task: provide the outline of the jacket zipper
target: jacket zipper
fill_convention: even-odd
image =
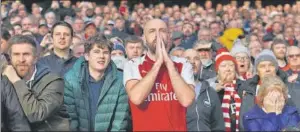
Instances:
[[[199,124],[199,119],[200,119],[197,106],[197,102],[196,104],[196,108],[197,120],[197,131],[200,131]]]
[[[91,119],[91,116],[89,112],[91,110],[89,102],[89,95],[88,97],[89,93],[89,90],[88,85],[85,79],[84,78],[86,77],[82,77],[86,75],[86,71],[85,68],[83,68],[81,73],[81,77],[80,81],[81,79],[81,84],[80,84],[82,91],[83,89],[83,94],[84,104],[87,104],[88,106],[88,110],[86,111],[88,118],[87,116],[88,120],[88,123],[89,131],[93,131],[92,128],[91,121],[90,123]],[[86,88],[87,90],[84,89]]]
[[[90,113],[89,112],[91,111],[91,107],[88,100],[87,102],[86,100],[86,104],[88,104],[88,106],[87,115],[89,120],[88,120],[90,131],[93,131],[92,123],[91,122],[92,118]],[[88,99],[90,94],[89,91],[90,93],[89,88],[89,86],[85,81],[86,85],[87,93],[84,95],[89,95],[84,98],[87,99]]]
[[[198,106],[196,102],[196,107],[197,121],[197,131],[200,131],[199,122],[200,118],[198,110]],[[206,91],[207,96],[210,106],[211,104],[210,97],[207,90]],[[200,96],[199,94],[198,97]]]

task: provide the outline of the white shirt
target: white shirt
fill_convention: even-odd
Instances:
[[[141,74],[138,67],[139,67],[140,63],[141,65],[145,60],[145,56],[141,56],[143,57],[135,58],[126,62],[124,66],[124,70],[123,75],[124,76],[123,81],[124,86],[126,86],[127,81],[132,80],[141,80],[142,78]],[[173,56],[171,56],[171,58],[174,62],[178,63],[182,63],[183,65],[182,70],[180,74],[181,76],[187,84],[189,84],[195,86],[194,76],[192,66],[185,58],[181,58]],[[145,71],[140,71],[143,72]]]

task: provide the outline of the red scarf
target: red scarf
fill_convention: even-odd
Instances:
[[[241,104],[241,100],[237,92],[236,93],[236,89],[235,80],[234,83],[229,84],[225,84],[224,95],[222,102],[222,106],[223,116],[225,124],[225,130],[228,131],[232,131],[231,128],[231,120],[229,112],[230,109],[231,99],[233,99],[235,103],[235,107],[236,130],[234,131],[239,131],[239,116]]]
[[[247,73],[244,73],[240,75],[239,79],[244,80],[242,81],[249,79],[247,76]]]

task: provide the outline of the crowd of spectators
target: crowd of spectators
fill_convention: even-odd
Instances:
[[[237,6],[237,1],[233,0],[228,4],[216,3],[214,9],[212,1],[207,0],[203,6],[192,2],[187,6],[180,5],[166,6],[163,2],[147,8],[143,3],[135,3],[133,7],[128,7],[128,0],[121,0],[120,5],[116,6],[115,1],[109,0],[106,5],[97,5],[96,2],[78,1],[73,5],[70,0],[52,1],[48,8],[44,9],[36,3],[31,4],[31,12],[19,1],[11,1],[1,4],[1,33],[0,62],[1,80],[2,130],[53,130],[66,131],[70,130],[89,131],[93,130],[98,131],[140,130],[207,131],[219,130],[224,131],[259,131],[300,130],[300,118],[299,114],[300,106],[300,1],[291,4],[262,6],[262,0],[244,1],[242,6]],[[255,6],[250,6],[252,1]]]

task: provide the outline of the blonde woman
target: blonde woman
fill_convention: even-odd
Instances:
[[[267,75],[262,79],[262,83],[257,96],[256,100],[256,104],[249,112],[245,113],[243,117],[243,121],[244,127],[246,131],[279,131],[285,128],[290,127],[296,127],[300,120],[299,114],[298,113],[296,107],[286,105],[288,98],[288,90],[286,86],[280,78],[276,76]]]

